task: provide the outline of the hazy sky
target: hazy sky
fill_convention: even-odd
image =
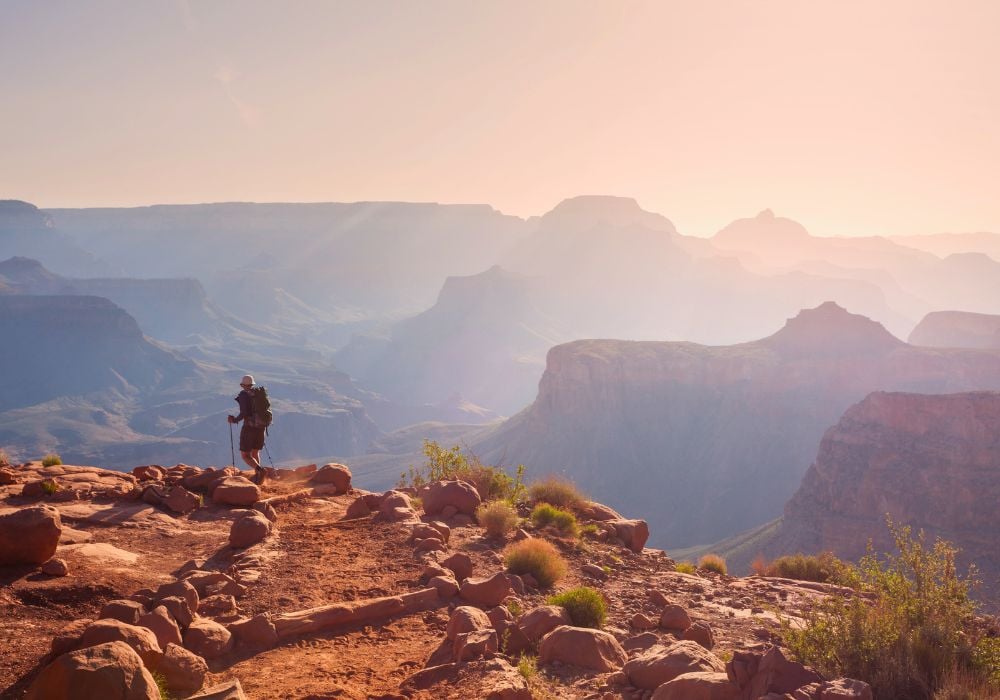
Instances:
[[[686,2],[497,1],[329,2],[72,1],[0,0],[0,198],[22,198],[44,207],[219,201],[349,201],[369,199],[489,203],[510,214],[535,215],[576,194],[624,194],[669,217],[683,233],[710,234],[731,220],[770,207],[821,234],[911,233],[1000,229],[1000,1],[923,0]]]

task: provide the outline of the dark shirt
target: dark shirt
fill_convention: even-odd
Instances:
[[[242,390],[234,400],[238,403],[240,410],[239,414],[235,417],[235,422],[239,422],[246,418],[249,418],[252,414],[252,398],[250,392],[246,390]]]

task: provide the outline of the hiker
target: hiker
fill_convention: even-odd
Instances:
[[[240,384],[242,390],[235,399],[239,406],[240,411],[238,416],[228,415],[229,424],[243,422],[239,439],[239,448],[243,461],[254,469],[254,475],[252,481],[258,485],[263,484],[266,473],[260,462],[260,452],[264,445],[267,423],[263,417],[258,418],[255,414],[254,407],[254,378],[250,375],[244,375]]]

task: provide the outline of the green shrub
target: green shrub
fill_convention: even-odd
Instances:
[[[847,565],[836,557],[830,552],[824,552],[818,555],[806,555],[799,553],[778,558],[763,567],[763,575],[818,582],[838,582],[845,578]]]
[[[535,503],[548,503],[562,509],[577,507],[586,500],[584,496],[571,481],[562,477],[554,476],[549,476],[531,484],[528,489],[530,500]]]
[[[601,629],[607,617],[607,610],[605,601],[601,593],[590,587],[578,587],[552,596],[547,599],[548,604],[560,606],[566,610],[574,626]]]
[[[484,501],[505,500],[513,504],[523,501],[525,489],[523,483],[524,465],[519,465],[513,477],[507,474],[500,466],[484,465],[476,455],[466,455],[458,444],[448,449],[442,447],[435,441],[425,439],[423,449],[426,460],[423,466],[417,468],[411,467],[408,471],[401,474],[397,486],[418,488],[433,481],[458,479],[471,483]]]
[[[44,494],[51,496],[59,490],[59,486],[57,482],[53,479],[46,479],[42,481],[40,486]]]
[[[567,565],[565,560],[556,548],[549,542],[540,538],[530,538],[513,544],[507,548],[505,558],[508,570],[516,575],[531,574],[541,587],[545,588],[549,587],[564,577],[567,571]]]
[[[174,697],[170,691],[165,677],[160,671],[150,671],[151,674],[158,689],[161,700],[173,700]]]
[[[675,564],[675,571],[686,574],[690,574],[692,575],[696,574],[696,566],[692,562],[684,561]]]
[[[532,522],[538,527],[552,526],[564,535],[575,536],[579,535],[579,528],[575,515],[568,511],[562,510],[548,503],[541,503],[532,510],[531,517]]]
[[[479,524],[484,527],[488,536],[495,538],[502,538],[516,527],[518,522],[518,515],[516,510],[508,501],[498,500],[483,503],[476,509],[476,518]]]
[[[869,545],[869,553],[850,569],[856,586],[863,595],[847,598],[835,596],[824,599],[805,612],[802,629],[783,621],[784,641],[796,658],[830,677],[846,676],[869,682],[876,698],[930,700],[956,677],[968,688],[989,680],[982,666],[977,663],[977,649],[982,658],[989,658],[989,644],[982,646],[970,624],[976,607],[968,595],[978,579],[973,568],[965,578],[958,577],[954,562],[957,549],[941,539],[929,547],[922,532],[914,539],[909,528],[895,525],[887,521],[898,551],[880,560]]]
[[[53,466],[62,464],[61,458],[58,454],[53,453],[45,455],[42,459],[42,465],[45,467]]]
[[[526,680],[530,680],[538,673],[537,664],[537,657],[525,654],[520,657],[517,667],[520,675]]]
[[[727,574],[727,568],[725,559],[717,554],[706,554],[699,559],[698,568],[718,573],[723,575]]]

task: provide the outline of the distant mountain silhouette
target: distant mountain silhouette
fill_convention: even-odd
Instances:
[[[909,336],[909,343],[916,345],[935,347],[988,348],[1000,349],[1000,315],[993,315],[954,311],[931,312],[925,316]]]
[[[551,349],[535,403],[471,445],[482,457],[526,464],[533,473],[564,472],[599,499],[626,510],[647,513],[657,546],[677,548],[718,540],[775,518],[807,469],[823,431],[835,422],[847,407],[875,390],[931,393],[1000,388],[1000,351],[919,348],[896,339],[880,325],[831,303],[800,312],[776,333],[759,341],[714,347],[685,342],[574,341]]]
[[[17,200],[0,200],[0,260],[15,256],[25,256],[41,260],[51,269],[61,274],[88,276],[106,275],[112,273],[112,268],[78,245],[69,237],[55,228],[50,216],[30,203]]]

